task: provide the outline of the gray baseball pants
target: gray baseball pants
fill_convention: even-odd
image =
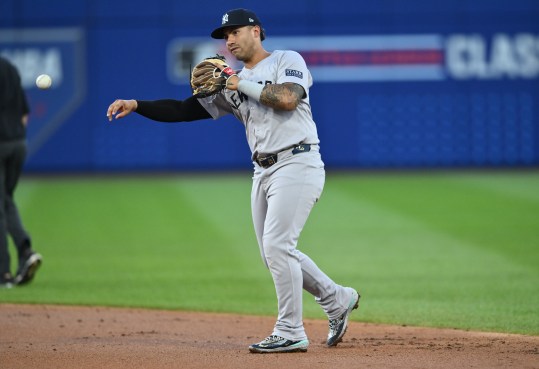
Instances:
[[[314,296],[330,320],[336,318],[346,310],[350,301],[350,290],[333,282],[308,256],[297,249],[298,239],[311,210],[321,195],[325,180],[325,172],[317,144],[310,151],[293,155],[290,150],[280,153],[277,163],[266,169],[255,166],[251,199],[253,223],[262,258],[271,273],[275,286],[278,303],[278,317],[272,334],[291,340],[302,340],[307,338],[303,325],[302,290],[304,289]]]

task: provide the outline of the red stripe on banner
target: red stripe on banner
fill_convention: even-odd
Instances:
[[[304,58],[307,64],[311,66],[325,66],[329,65],[342,66],[373,65],[431,64],[441,64],[443,61],[443,51],[432,49],[430,50],[406,50],[362,51],[340,51],[336,50],[300,51],[300,53]]]

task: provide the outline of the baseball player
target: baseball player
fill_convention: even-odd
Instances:
[[[309,343],[302,320],[302,288],[311,293],[329,318],[328,346],[336,346],[341,340],[346,330],[350,313],[358,307],[359,295],[355,289],[336,284],[305,254],[297,249],[298,239],[312,208],[321,195],[325,180],[325,172],[319,149],[319,140],[309,104],[309,89],[312,84],[311,76],[302,57],[295,51],[267,51],[261,46],[266,34],[257,15],[245,9],[233,9],[223,15],[221,25],[211,33],[211,37],[225,40],[227,50],[245,65],[242,70],[227,76],[226,87],[216,94],[205,97],[192,96],[184,100],[115,100],[107,110],[108,120],[122,118],[133,112],[157,121],[172,122],[189,121],[211,118],[216,119],[230,113],[244,124],[254,166],[251,200],[253,223],[262,258],[272,275],[278,300],[278,317],[272,333],[262,341],[248,346],[251,353],[307,351]]]

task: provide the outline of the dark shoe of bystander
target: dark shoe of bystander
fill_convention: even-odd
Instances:
[[[0,288],[12,288],[14,282],[11,273],[5,273],[0,275]]]
[[[18,270],[14,280],[14,285],[23,285],[29,283],[34,277],[36,272],[40,266],[42,262],[42,257],[39,253],[32,252],[25,258],[20,261]]]

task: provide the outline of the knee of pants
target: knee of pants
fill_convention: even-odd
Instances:
[[[287,264],[289,259],[292,258],[298,259],[294,252],[294,248],[286,243],[264,243],[264,252],[265,260],[267,267],[271,269],[273,267]]]

